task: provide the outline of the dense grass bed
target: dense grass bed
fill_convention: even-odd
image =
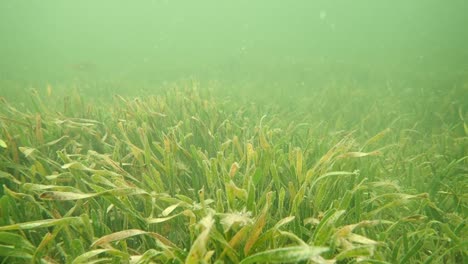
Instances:
[[[466,99],[468,85],[440,90],[430,88],[394,87],[390,84],[379,88],[332,84],[320,89],[291,92],[265,89],[260,96],[246,91],[229,93],[194,83],[170,85],[156,94],[135,98],[128,96],[92,97],[83,92],[58,93],[52,88],[34,90],[20,101],[2,97],[0,108],[0,224],[0,263],[336,263],[465,263],[467,258],[468,116]]]

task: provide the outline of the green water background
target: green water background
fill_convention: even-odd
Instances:
[[[468,78],[468,1],[462,0],[443,1],[439,0],[389,1],[362,0],[354,1],[289,1],[261,0],[215,1],[209,0],[193,1],[127,1],[91,0],[73,1],[5,0],[0,2],[0,91],[45,87],[48,82],[55,87],[75,82],[107,84],[108,91],[148,86],[190,78],[202,81],[215,80],[226,84],[230,88],[252,83],[262,86],[312,89],[337,80],[351,81],[358,84],[419,81],[445,89],[465,83]]]

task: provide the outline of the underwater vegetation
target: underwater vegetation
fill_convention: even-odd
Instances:
[[[76,91],[63,95],[55,92],[52,86],[30,92],[23,103],[0,99],[0,263],[388,263],[465,263],[467,256],[468,117],[466,101],[467,85],[444,90],[394,87],[379,88],[332,84],[322,89],[290,95],[272,90],[266,95],[248,95],[248,91],[230,94],[193,82],[172,84],[156,94],[136,98],[116,95],[111,98],[97,99]]]

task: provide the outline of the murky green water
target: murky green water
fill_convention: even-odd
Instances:
[[[201,80],[217,80],[230,83],[257,82],[286,85],[317,86],[318,83],[347,78],[358,82],[373,81],[428,79],[439,81],[455,82],[466,78],[468,73],[468,33],[466,29],[468,2],[462,0],[444,1],[313,1],[228,1],[111,1],[6,1],[0,2],[0,35],[2,42],[0,48],[0,79],[38,85],[46,83],[69,83],[74,80],[102,81],[120,84],[169,82],[191,77]]]

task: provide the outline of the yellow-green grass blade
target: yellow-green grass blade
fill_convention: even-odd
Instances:
[[[275,249],[268,250],[254,254],[250,256],[243,259],[239,264],[262,263],[297,263],[301,261],[308,260],[315,257],[319,256],[323,253],[327,252],[329,249],[325,247],[296,246],[291,247],[287,247]]]
[[[0,231],[20,230],[24,230],[50,227],[60,225],[78,225],[82,224],[81,219],[80,217],[66,217],[68,218],[54,219],[50,219],[33,221],[15,224],[3,226],[0,226]]]

